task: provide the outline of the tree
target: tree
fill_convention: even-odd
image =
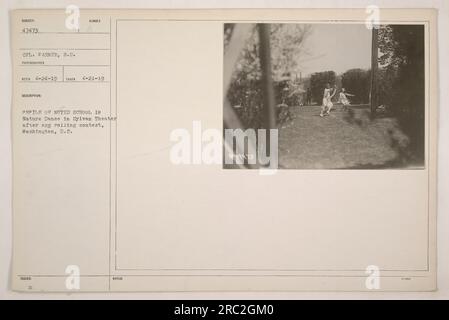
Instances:
[[[396,116],[403,130],[410,137],[410,143],[406,154],[414,160],[424,161],[424,148],[425,144],[424,140],[425,90],[424,31],[424,25],[385,25],[379,31],[379,49],[381,54],[379,58],[379,62],[384,73],[383,78],[388,82],[388,86],[384,86],[381,95]]]
[[[309,35],[311,31],[311,26],[304,24],[272,24],[271,35],[270,39],[271,45],[271,53],[273,68],[273,77],[275,81],[280,81],[286,76],[291,77],[300,73],[301,71],[299,59],[305,51],[305,47],[306,39]]]
[[[335,85],[336,81],[336,75],[334,71],[326,71],[324,72],[320,72],[312,74],[310,78],[310,88],[313,101],[319,104],[321,104],[323,96],[323,91],[326,86],[328,82],[331,86]]]
[[[237,107],[236,110],[245,127],[258,128],[262,126],[260,113],[264,109],[261,88],[261,69],[259,55],[259,42],[258,35],[256,31],[256,24],[255,24],[242,51],[240,58],[237,62],[227,96],[232,106]],[[311,30],[310,25],[300,24],[271,24],[270,40],[271,48],[272,75],[275,82],[275,86],[279,91],[282,86],[276,84],[300,72],[299,60],[304,50],[304,43]],[[224,49],[226,50],[227,44],[232,35],[234,24],[225,24],[224,29]],[[276,96],[281,97],[278,91]]]
[[[350,93],[356,95],[350,98],[352,102],[358,104],[365,104],[369,102],[370,88],[371,84],[370,79],[370,71],[365,70],[361,69],[351,69],[342,74],[342,86]]]

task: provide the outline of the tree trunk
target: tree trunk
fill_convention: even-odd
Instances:
[[[371,113],[374,114],[378,106],[378,93],[377,86],[378,64],[378,29],[373,25],[372,34],[372,50],[371,73],[371,90],[370,97]]]

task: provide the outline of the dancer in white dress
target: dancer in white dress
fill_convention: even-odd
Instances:
[[[346,92],[345,88],[342,88],[342,90],[339,95],[339,102],[342,103],[344,112],[345,111],[348,110],[348,106],[350,105],[350,102],[347,97],[349,96],[353,96],[355,95]]]
[[[332,99],[336,93],[336,88],[332,89],[329,83],[328,84],[327,82],[326,87],[324,90],[323,98],[323,102],[321,110],[320,117],[322,117],[326,115],[329,115],[331,110],[333,106]]]

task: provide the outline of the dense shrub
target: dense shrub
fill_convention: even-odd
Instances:
[[[325,88],[327,83],[331,84],[332,86],[335,85],[336,81],[336,75],[334,71],[326,71],[324,72],[320,72],[312,74],[310,80],[310,87],[312,98],[315,103],[320,104],[322,103],[323,93],[324,88]]]
[[[365,104],[369,103],[370,92],[371,82],[371,72],[366,70],[360,69],[351,69],[342,74],[341,79],[341,86],[345,88],[347,92],[353,94],[354,96],[350,98],[352,103],[357,104]]]

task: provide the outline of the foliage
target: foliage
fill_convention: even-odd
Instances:
[[[300,65],[298,61],[299,57],[306,52],[305,47],[305,41],[311,31],[311,26],[302,24],[271,24],[271,35],[270,39],[271,47],[271,54],[273,69],[273,77],[275,81],[283,80],[284,77],[291,77],[294,75],[298,75],[301,71]]]
[[[262,110],[263,100],[263,94],[261,88],[260,80],[248,79],[243,78],[231,82],[227,96],[231,104],[242,122],[246,128],[262,128],[263,124]]]
[[[334,71],[326,71],[324,72],[320,72],[312,74],[310,78],[310,88],[312,96],[313,101],[319,104],[321,104],[323,97],[323,91],[326,86],[327,82],[328,83],[332,86],[334,86],[336,82],[336,75]]]
[[[246,42],[239,59],[236,64],[230,87],[227,93],[227,97],[242,121],[245,127],[260,128],[263,126],[263,110],[264,106],[263,95],[261,88],[261,69],[259,55],[259,42],[256,24],[255,24]],[[292,24],[271,24],[270,40],[271,48],[272,78],[273,76],[276,99],[276,103],[280,104],[285,101],[283,94],[286,83],[286,79],[289,79],[300,72],[299,59],[304,50],[304,43],[310,32],[310,25]],[[224,31],[224,42],[225,52],[232,35],[234,24],[225,24]]]
[[[382,70],[380,80],[385,82],[380,88],[380,98],[384,100],[390,107],[392,112],[396,115],[403,130],[410,137],[410,144],[407,151],[408,156],[420,161],[424,161],[424,120],[425,108],[424,41],[424,26],[420,25],[388,25],[382,27],[379,32],[379,49],[381,53],[379,60]]]
[[[371,83],[371,72],[366,70],[360,69],[350,69],[344,73],[341,77],[341,86],[345,88],[347,92],[354,95],[354,97],[350,97],[351,102],[355,104],[365,104],[369,102],[370,91]]]

